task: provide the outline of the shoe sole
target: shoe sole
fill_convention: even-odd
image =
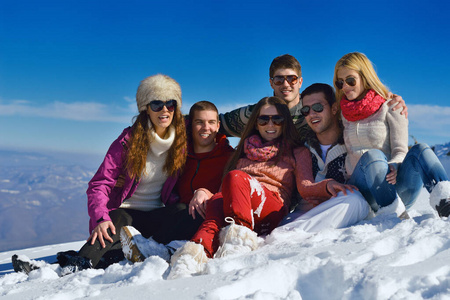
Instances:
[[[15,253],[12,257],[12,262],[13,268],[15,272],[22,272],[28,275],[32,270],[38,269],[37,267],[31,266],[29,262],[21,261]]]
[[[129,229],[125,226],[126,227],[122,227],[120,234],[120,239],[122,247],[123,252],[126,259],[134,263],[139,262],[143,262],[145,259],[145,257],[141,252],[137,246],[135,241],[134,240],[134,236]]]

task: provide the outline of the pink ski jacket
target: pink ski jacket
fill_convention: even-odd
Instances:
[[[86,192],[88,201],[88,213],[90,217],[89,228],[90,233],[100,223],[106,221],[111,221],[109,212],[118,208],[124,200],[130,198],[134,193],[140,182],[134,178],[130,178],[125,169],[125,157],[127,150],[127,145],[129,141],[131,133],[131,126],[124,129],[122,133],[111,145],[102,163],[96,173],[90,181]],[[174,204],[169,199],[176,182],[176,177],[168,177],[161,194],[161,200],[165,205]],[[119,187],[115,186],[119,177],[125,178],[124,184]]]

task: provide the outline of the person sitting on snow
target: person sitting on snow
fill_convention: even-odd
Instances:
[[[171,259],[171,270],[168,277],[171,279],[202,271],[206,261],[210,258],[251,251],[258,247],[258,235],[267,235],[276,227],[289,211],[291,197],[296,187],[303,198],[314,204],[321,203],[340,192],[347,195],[347,190],[354,192],[354,186],[339,183],[329,178],[315,184],[312,170],[311,153],[303,144],[294,126],[288,107],[284,101],[276,97],[265,97],[256,104],[242,135],[241,139],[226,169],[227,171],[222,183],[221,192],[213,194],[205,188],[200,191],[212,199],[207,201],[206,218],[193,238],[174,253]],[[360,197],[351,202],[363,207],[361,214],[363,219],[367,214],[369,209],[364,199]],[[230,225],[226,226],[227,221]]]
[[[132,262],[139,262],[152,255],[156,255],[168,260],[175,250],[181,245],[180,240],[189,240],[195,233],[205,218],[206,205],[207,197],[198,189],[205,188],[215,193],[219,191],[225,166],[234,151],[225,135],[218,132],[220,127],[217,107],[209,101],[199,101],[190,108],[187,124],[188,150],[187,160],[182,173],[177,179],[175,186],[164,186],[163,190],[171,189],[171,202],[176,202],[180,208],[178,212],[168,217],[160,228],[151,238],[147,239],[141,235],[139,231],[132,226],[125,226],[121,231],[121,241],[124,254],[127,259]]]

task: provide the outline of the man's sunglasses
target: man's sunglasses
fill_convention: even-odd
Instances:
[[[283,117],[280,115],[259,115],[257,119],[257,124],[260,126],[264,126],[268,124],[270,120],[271,120],[274,125],[279,126],[284,122],[284,117]]]
[[[278,75],[271,78],[272,82],[276,85],[281,85],[283,84],[285,80],[290,84],[292,85],[297,83],[298,79],[298,76],[294,75],[280,76]]]
[[[307,116],[309,115],[311,108],[314,111],[319,113],[323,111],[324,107],[321,103],[316,103],[309,106],[303,106],[301,109],[301,114],[306,117]]]
[[[162,110],[164,106],[166,107],[169,112],[173,112],[176,108],[177,104],[177,101],[175,100],[169,100],[165,102],[164,102],[160,100],[154,100],[149,103],[149,105],[150,107],[153,112],[158,112]]]
[[[349,77],[345,79],[345,83],[352,87],[356,85],[356,79],[353,77]],[[342,89],[344,84],[344,81],[342,80],[339,80],[335,81],[335,84],[338,89]]]

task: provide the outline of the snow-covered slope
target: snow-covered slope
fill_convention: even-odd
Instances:
[[[11,273],[10,261],[12,254],[26,255],[31,258],[54,261],[54,255],[57,251],[80,248],[83,242],[55,245],[0,253],[0,270],[7,275],[0,276],[0,297],[7,299],[78,299],[87,297],[94,299],[302,299],[450,299],[450,219],[440,219],[428,204],[428,193],[423,189],[419,200],[410,211],[411,219],[402,221],[392,216],[377,217],[346,229],[328,230],[319,233],[289,232],[270,235],[261,248],[251,253],[239,256],[210,260],[205,274],[183,279],[166,280],[169,264],[157,257],[150,257],[145,262],[132,265],[125,262],[113,265],[105,270],[88,270],[59,278],[56,266],[52,265],[30,273],[29,277],[20,273]]]
[[[205,273],[182,279],[166,280],[168,263],[157,257],[150,257],[144,263],[131,264],[123,262],[111,266],[105,270],[87,270],[59,278],[57,267],[53,265],[31,272],[29,276],[11,271],[11,256],[15,253],[35,259],[43,259],[49,262],[54,261],[56,252],[64,250],[79,249],[84,241],[0,253],[0,298],[5,299],[78,299],[82,298],[105,299],[315,299],[450,299],[450,219],[440,218],[428,204],[428,192],[423,189],[418,200],[409,212],[411,219],[402,221],[393,216],[380,216],[345,229],[327,230],[317,233],[307,233],[300,231],[282,232],[268,236],[263,246],[254,252],[238,256],[210,260]],[[448,158],[441,156],[441,161],[446,165]]]

